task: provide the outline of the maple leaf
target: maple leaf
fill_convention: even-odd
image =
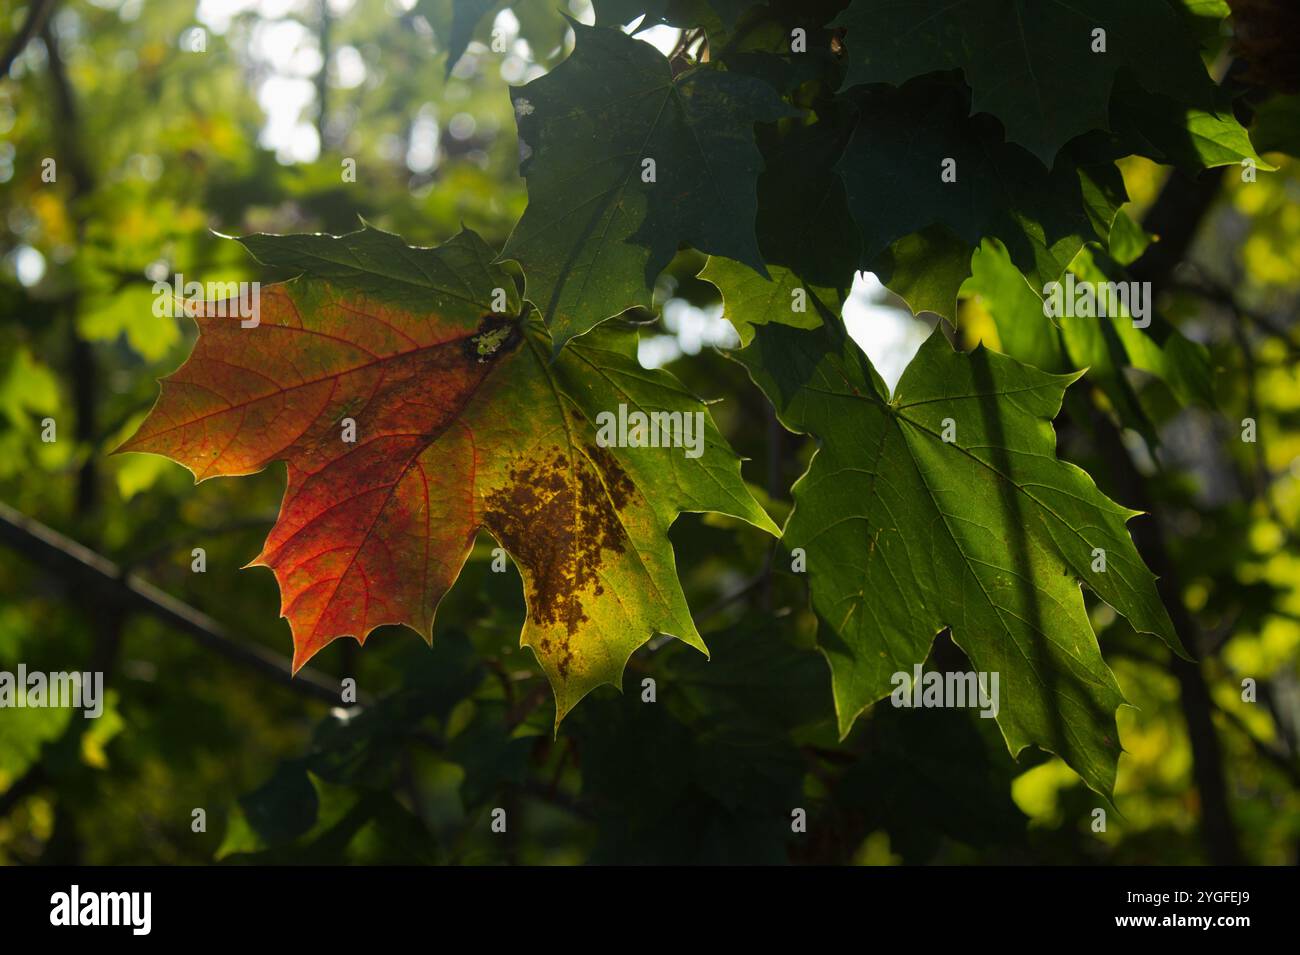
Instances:
[[[1108,129],[1108,106],[1116,76],[1126,68],[1146,90],[1184,102],[1201,103],[1214,99],[1214,86],[1179,16],[1166,0],[1094,0],[1085,6],[1044,0],[855,0],[833,23],[847,29],[847,86],[885,82],[895,85],[932,71],[961,69],[973,93],[972,111],[994,114],[1006,128],[1008,139],[1023,145],[1050,169],[1060,148],[1069,140],[1090,130]]]
[[[529,294],[552,330],[556,350],[605,319],[636,305],[650,305],[653,282],[684,242],[700,250],[733,258],[762,273],[765,267],[753,232],[757,209],[756,182],[763,163],[752,132],[755,122],[771,122],[795,112],[763,81],[704,65],[675,77],[667,59],[653,47],[618,31],[574,24],[578,42],[573,55],[551,72],[511,92],[520,136],[521,174],[527,178],[529,203],[501,255],[519,262],[529,278]]]
[[[897,89],[874,88],[854,94],[858,117],[837,167],[845,183],[848,207],[862,234],[861,267],[877,273],[885,284],[905,298],[914,311],[931,310],[952,318],[958,289],[970,272],[970,258],[982,239],[992,237],[1003,241],[1017,267],[1038,286],[1058,279],[1086,242],[1104,240],[1119,207],[1127,199],[1122,178],[1109,155],[1097,156],[1096,143],[1072,144],[1048,171],[1020,146],[1004,142],[996,124],[986,116],[968,117],[966,92],[928,76]],[[939,174],[949,160],[952,176],[947,180]]]
[[[834,165],[850,132],[825,121],[809,126],[792,125],[784,129],[770,128],[761,138],[766,166],[759,182],[759,211],[756,230],[768,273],[767,279],[735,260],[712,255],[698,276],[728,291],[728,307],[725,313],[736,329],[742,344],[750,343],[754,325],[774,321],[805,328],[820,327],[822,320],[817,304],[838,313],[848,295],[860,257],[859,231],[846,206],[844,185]]]
[[[1108,316],[1047,318],[1042,297],[1013,265],[1004,246],[994,240],[985,240],[972,258],[972,276],[965,287],[996,326],[1001,352],[1046,371],[1063,372],[1087,368],[1090,381],[1102,389],[1123,423],[1143,435],[1153,447],[1157,440],[1157,432],[1128,376],[1128,368],[1138,370],[1161,381],[1179,403],[1215,407],[1212,365],[1207,348],[1187,338],[1158,312],[1147,315],[1148,328],[1136,328],[1127,308],[1121,304],[1117,314]],[[1100,283],[1127,281],[1119,266],[1099,249],[1085,247],[1073,262],[1069,271],[1081,281],[1100,288]]]
[[[1217,166],[1238,164],[1248,158],[1258,170],[1274,171],[1277,167],[1260,157],[1247,132],[1233,114],[1231,97],[1226,90],[1217,90],[1214,99],[1202,107],[1183,105],[1168,97],[1145,92],[1124,76],[1117,83],[1110,110],[1110,125],[1118,142],[1124,147],[1120,152],[1131,152],[1165,164],[1176,165],[1192,173]]]
[[[528,610],[520,641],[534,650],[556,691],[557,723],[587,691],[602,683],[617,683],[629,655],[656,633],[671,634],[704,651],[678,580],[667,530],[681,511],[718,511],[777,532],[740,477],[739,460],[718,433],[704,406],[665,371],[642,369],[637,362],[635,330],[600,328],[553,359],[549,334],[534,313],[523,309],[513,283],[481,238],[466,230],[437,249],[409,248],[398,237],[369,228],[340,237],[255,235],[240,240],[262,263],[300,271],[295,280],[262,289],[259,323],[246,329],[237,318],[202,317],[193,355],[164,382],[157,405],[121,450],[160,453],[188,467],[197,479],[257,472],[276,460],[286,461],[288,481],[279,516],[254,564],[273,569],[293,635],[295,671],[332,640],[349,634],[361,642],[378,625],[404,623],[431,641],[436,606],[457,577],[480,528],[490,532],[520,567]],[[704,430],[699,456],[678,447],[605,447],[597,440],[596,417],[621,405],[648,413],[696,415]],[[356,441],[342,440],[350,418]]]
[[[448,33],[448,52],[445,67],[445,76],[449,77],[466,50],[479,23],[496,5],[496,0],[459,0],[450,5],[450,29]]]
[[[446,52],[444,76],[449,77],[463,58],[471,42],[475,40],[490,46],[502,37],[496,31],[496,17],[507,8],[518,23],[517,37],[527,37],[532,57],[540,64],[548,67],[563,55],[568,19],[561,6],[551,0],[415,0],[415,11],[429,23],[440,45]]]
[[[862,709],[892,693],[895,675],[925,662],[935,636],[947,627],[978,673],[1000,673],[1002,703],[995,716],[1013,755],[1031,743],[1058,754],[1100,794],[1111,795],[1119,749],[1114,713],[1122,698],[1090,626],[1079,583],[1084,583],[1139,631],[1155,635],[1180,655],[1182,647],[1125,525],[1135,513],[1106,498],[1084,471],[1057,459],[1051,421],[1076,375],[1052,375],[985,349],[956,354],[937,330],[923,345],[891,394],[865,356],[838,326],[805,331],[772,322],[757,327],[753,344],[737,354],[790,430],[816,435],[821,446],[793,490],[795,505],[782,536],[788,548],[805,548],[813,605],[825,625],[818,640],[829,663],[840,731],[845,735]]]

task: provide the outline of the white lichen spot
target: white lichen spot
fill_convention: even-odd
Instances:
[[[520,97],[514,101],[514,109],[517,117],[522,117],[530,115],[534,112],[534,107],[528,99]]]

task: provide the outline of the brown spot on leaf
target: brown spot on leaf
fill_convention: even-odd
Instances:
[[[626,545],[626,535],[619,516],[635,486],[607,448],[576,446],[571,453],[554,446],[514,462],[506,485],[487,494],[483,523],[530,574],[529,606],[538,621],[549,626],[564,626],[558,649],[545,639],[539,647],[545,655],[555,655],[560,676],[566,679],[573,655],[569,641],[587,619],[582,603],[586,591],[598,596],[604,592],[599,574],[605,552],[622,553]]]

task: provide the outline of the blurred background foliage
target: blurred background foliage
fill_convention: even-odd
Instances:
[[[672,531],[682,581],[713,660],[670,640],[654,640],[632,658],[622,694],[602,687],[552,737],[553,706],[539,667],[517,641],[525,607],[517,574],[490,572],[492,540],[484,537],[441,611],[433,650],[399,627],[374,634],[364,652],[340,639],[312,662],[329,679],[355,678],[362,703],[330,706],[287,682],[246,670],[147,614],[121,611],[76,580],[47,574],[20,547],[0,548],[0,669],[105,670],[111,690],[103,719],[42,709],[0,710],[0,860],[6,863],[515,862],[1191,863],[1235,857],[1251,863],[1295,864],[1300,847],[1300,400],[1296,322],[1300,285],[1300,171],[1294,94],[1261,101],[1253,135],[1278,169],[1241,183],[1235,166],[1215,179],[1209,208],[1162,303],[1164,318],[1204,349],[1210,402],[1182,407],[1162,376],[1133,366],[1090,371],[1058,425],[1062,453],[1161,529],[1184,613],[1198,635],[1205,700],[1193,701],[1161,648],[1139,640],[1103,604],[1093,606],[1094,627],[1126,696],[1116,805],[1102,834],[1091,827],[1100,799],[1056,759],[1028,752],[1013,762],[992,722],[963,711],[870,710],[840,742],[803,583],[762,533],[720,516],[683,515]],[[239,570],[258,550],[283,493],[283,470],[196,486],[183,468],[151,455],[108,455],[153,404],[157,380],[184,360],[195,332],[191,321],[154,317],[152,283],[178,273],[201,281],[270,280],[226,234],[353,230],[362,219],[419,245],[436,244],[466,224],[499,248],[526,204],[508,87],[539,76],[573,45],[558,0],[198,0],[59,1],[0,81],[0,499],[216,618],[242,642],[284,655],[290,644],[271,573]],[[643,362],[667,365],[699,394],[722,399],[713,414],[746,462],[746,475],[778,521],[813,448],[781,430],[740,368],[711,346],[735,344],[712,286],[693,278],[704,258],[686,250],[663,276],[642,342]],[[891,384],[931,326],[863,275],[844,314],[851,330]],[[1171,173],[1144,159],[1122,163],[1132,202],[1108,253],[1122,263]],[[1189,704],[1208,712],[1227,807],[1207,807],[1189,742]],[[1002,348],[995,300],[972,287],[954,333],[963,344]],[[1108,447],[1080,423],[1099,413],[1124,420],[1123,448]],[[34,4],[4,0],[0,44],[20,34]],[[1137,461],[1140,489],[1111,470],[1117,451]],[[1229,41],[1212,26],[1206,56],[1221,67]],[[931,664],[965,665],[952,643],[939,640]],[[642,35],[668,53],[678,31],[660,25]],[[1258,420],[1258,442],[1239,440],[1244,417]],[[808,832],[792,833],[793,808],[807,810]],[[206,573],[190,571],[194,547],[206,549]],[[567,13],[591,23],[589,4],[572,0]],[[507,810],[507,833],[490,831],[495,808]],[[1258,682],[1257,703],[1242,702],[1244,678]],[[58,440],[40,439],[50,418]]]

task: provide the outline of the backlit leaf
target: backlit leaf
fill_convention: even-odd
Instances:
[[[478,531],[487,529],[516,561],[524,580],[528,612],[521,640],[537,654],[554,687],[559,718],[596,684],[616,682],[630,653],[657,633],[671,634],[703,650],[677,578],[667,530],[680,511],[720,511],[776,531],[741,481],[738,460],[715,429],[705,407],[665,372],[643,370],[635,360],[636,333],[622,328],[602,329],[553,360],[550,336],[531,312],[523,311],[509,276],[491,263],[492,249],[466,231],[437,249],[410,248],[395,236],[369,229],[345,236],[252,236],[241,240],[262,263],[302,272],[296,280],[262,289],[259,325],[242,328],[240,318],[199,317],[200,339],[187,363],[165,380],[159,403],[122,450],[161,453],[187,466],[198,479],[255,473],[274,461],[287,461],[288,485],[278,520],[254,564],[273,569],[293,633],[295,668],[339,636],[364,637],[381,624],[405,623],[431,641],[435,609],[465,562]],[[597,441],[596,418],[621,406],[699,425],[697,447],[608,447]]]
[[[654,280],[684,242],[707,253],[728,256],[766,275],[754,230],[757,207],[756,181],[762,166],[752,126],[792,113],[771,87],[756,79],[703,66],[674,77],[667,59],[650,45],[617,31],[577,26],[576,52],[552,72],[512,92],[520,139],[521,172],[528,180],[529,204],[501,256],[519,261],[528,277],[527,293],[550,327],[556,351],[603,320],[636,305],[649,306]]]
[[[1059,754],[1099,793],[1111,793],[1119,749],[1114,713],[1122,698],[1090,627],[1079,584],[1085,584],[1142,632],[1151,633],[1181,653],[1179,641],[1124,524],[1136,513],[1105,498],[1085,472],[1057,459],[1051,422],[1073,377],[1043,372],[982,348],[968,354],[955,353],[938,331],[925,342],[891,395],[861,350],[838,329],[802,331],[771,323],[738,356],[771,400],[786,427],[818,437],[820,448],[794,490],[795,506],[783,534],[786,547],[805,549],[813,604],[825,626],[818,640],[830,664],[840,731],[846,734],[861,710],[893,692],[895,675],[925,661],[936,634],[947,627],[977,672],[1000,673],[999,725],[1013,754],[1031,744]],[[1095,571],[1097,550],[1105,551],[1105,571]]]
[[[971,113],[989,113],[1002,122],[1009,140],[1021,144],[1050,169],[1065,142],[1090,130],[1108,129],[1108,107],[1114,80],[1121,69],[1132,71],[1143,89],[1180,99],[1211,95],[1213,85],[1179,14],[1164,0],[1093,0],[1086,4],[1023,0],[855,0],[835,22],[847,29],[848,85],[887,83],[897,85],[928,72],[960,69],[973,92]],[[1104,52],[1100,49],[1098,31],[1104,31]]]

